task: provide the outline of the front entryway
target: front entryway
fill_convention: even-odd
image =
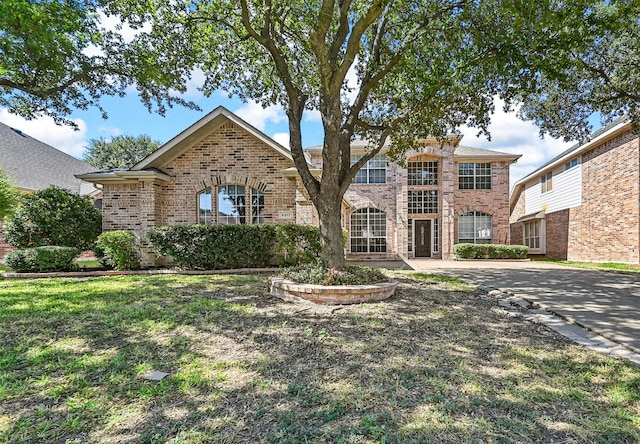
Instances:
[[[432,235],[431,234],[431,220],[414,220],[415,230],[415,257],[431,257],[432,253],[431,244]]]

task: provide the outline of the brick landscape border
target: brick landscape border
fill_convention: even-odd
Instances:
[[[328,286],[320,285],[302,284],[280,278],[270,278],[270,294],[289,302],[296,302],[301,300],[305,300],[320,304],[328,304],[332,305],[351,304],[383,300],[393,296],[399,281],[392,281],[384,283],[365,285]]]

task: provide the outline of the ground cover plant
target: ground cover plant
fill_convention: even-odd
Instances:
[[[491,302],[478,300],[476,291],[454,278],[399,271],[394,276],[401,281],[397,294],[384,302],[343,307],[285,303],[268,295],[268,276],[129,276],[83,279],[49,279],[0,282],[0,442],[93,443],[321,443],[496,443],[519,442],[629,443],[640,441],[640,367],[585,350],[540,325],[500,315]],[[154,369],[171,374],[159,382],[146,380],[143,376]]]

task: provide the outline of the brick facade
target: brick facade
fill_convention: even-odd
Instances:
[[[145,240],[145,234],[153,226],[198,223],[197,194],[209,187],[212,191],[213,206],[216,210],[217,186],[236,184],[264,192],[264,222],[269,224],[290,223],[318,225],[318,215],[294,168],[294,164],[289,153],[226,110],[217,110],[202,119],[141,163],[142,167],[124,172],[91,173],[84,178],[103,185],[104,230],[124,229],[134,232],[141,241],[145,254],[143,264],[154,265],[156,260]],[[455,144],[442,146],[435,142],[426,142],[417,150],[407,154],[408,161],[438,161],[438,182],[433,185],[409,185],[407,169],[395,163],[387,164],[385,184],[353,184],[345,194],[342,217],[343,226],[349,231],[353,212],[366,208],[372,208],[385,212],[386,253],[352,253],[348,246],[348,257],[354,259],[371,259],[411,257],[415,254],[409,243],[409,221],[430,220],[431,233],[438,233],[431,246],[430,258],[450,258],[457,238],[457,218],[466,211],[483,211],[493,216],[493,242],[508,242],[508,198],[509,166],[518,156],[474,150],[485,159],[479,161],[492,163],[492,190],[457,190],[457,162],[466,160],[456,153],[458,139]],[[408,214],[410,190],[438,191],[437,209],[429,214]],[[321,151],[311,149],[309,153],[313,165],[321,169]],[[220,115],[227,116],[221,124]]]
[[[149,247],[145,241],[145,234],[149,228],[156,226],[197,223],[197,194],[207,188],[215,189],[219,185],[236,184],[259,190],[264,193],[265,224],[296,223],[296,209],[297,189],[295,180],[284,177],[282,171],[293,166],[293,162],[264,144],[233,122],[229,122],[166,165],[163,170],[172,177],[170,181],[152,180],[140,180],[129,183],[115,183],[105,182],[103,186],[103,229],[107,231],[121,229],[133,231],[141,241],[146,255],[143,262],[150,266],[155,260]],[[213,192],[213,208],[216,208],[217,194]]]
[[[490,190],[461,190],[456,186],[454,192],[454,198],[456,213],[454,231],[458,233],[457,221],[459,216],[466,212],[481,212],[486,213],[492,216],[492,243],[501,244],[509,244],[511,236],[509,226],[509,219],[510,215],[509,206],[509,178],[510,162],[506,161],[500,161],[496,162],[492,162],[491,168],[492,176],[492,185]],[[454,183],[458,184],[458,168],[454,169]],[[456,235],[456,242],[459,240]]]
[[[581,156],[581,178],[582,200],[579,206],[549,212],[545,215],[546,253],[544,257],[556,259],[563,259],[583,261],[608,261],[634,263],[640,263],[640,151],[638,135],[633,132],[630,124],[621,126],[621,130],[601,140],[586,144],[573,153]],[[511,216],[511,234],[513,243],[522,243],[523,223],[517,220],[524,216],[525,200],[525,191],[518,193]],[[546,170],[530,175],[532,180],[537,180]]]

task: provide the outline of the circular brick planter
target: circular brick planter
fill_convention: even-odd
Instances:
[[[376,284],[366,285],[328,286],[320,285],[302,284],[279,278],[270,278],[270,291],[272,295],[287,301],[298,301],[302,299],[321,304],[351,304],[383,300],[388,298],[393,295],[398,284],[397,281]]]

